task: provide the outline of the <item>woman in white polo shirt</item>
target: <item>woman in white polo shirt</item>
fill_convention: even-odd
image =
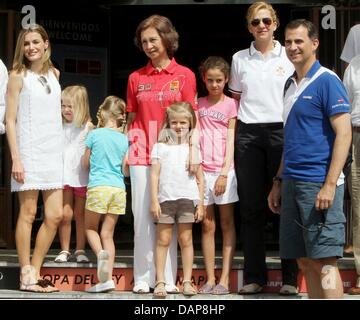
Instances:
[[[266,217],[269,212],[267,201],[267,197],[281,160],[283,141],[283,126],[282,122],[283,100],[283,88],[288,77],[293,73],[294,69],[287,57],[284,49],[279,42],[274,40],[273,33],[280,24],[275,11],[271,5],[265,2],[256,2],[250,6],[247,12],[248,31],[253,35],[254,39],[249,48],[238,52],[233,55],[229,88],[235,98],[240,100],[237,128],[235,142],[235,165],[238,183],[238,190],[241,220],[241,232],[243,241],[244,259],[244,274],[246,285],[240,290],[239,294],[252,294],[260,292],[267,281],[266,257],[264,240]],[[297,294],[297,266],[295,260],[282,260],[283,285],[279,294]]]

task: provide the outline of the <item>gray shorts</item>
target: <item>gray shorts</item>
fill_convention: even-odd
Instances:
[[[328,210],[318,211],[315,208],[316,197],[323,184],[322,183],[304,182],[289,179],[291,180],[283,180],[282,185],[281,210],[280,219],[280,257],[287,259],[295,259],[305,257],[316,259],[331,257],[342,257],[343,253],[343,246],[345,243],[345,224],[346,220],[343,211],[343,205],[344,185],[336,187],[336,192],[332,207]]]
[[[194,223],[195,219],[194,220],[195,206],[193,200],[185,199],[177,199],[179,200],[167,201],[160,203],[161,213],[159,218],[158,223],[168,224],[181,223]]]

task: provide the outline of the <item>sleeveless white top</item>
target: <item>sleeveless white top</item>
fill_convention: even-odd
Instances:
[[[64,158],[64,171],[63,184],[68,185],[72,187],[80,187],[87,186],[88,184],[89,171],[83,167],[81,159],[84,154],[85,150],[85,139],[89,130],[89,124],[85,124],[80,127],[76,127],[71,123],[63,123]]]
[[[38,80],[40,75],[28,70],[23,78],[23,85],[19,96],[19,100],[16,123],[16,134],[17,142],[20,158],[24,167],[24,183],[22,184],[17,182],[11,177],[11,191],[62,189],[63,184],[63,152],[62,129],[61,104],[61,89],[58,81],[53,72],[49,70],[45,77],[52,92],[47,93],[47,87]]]

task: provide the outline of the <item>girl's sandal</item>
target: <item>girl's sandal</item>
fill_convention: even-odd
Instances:
[[[167,292],[165,287],[166,283],[165,281],[157,281],[153,292],[153,296],[157,298],[165,298],[167,296]]]
[[[56,257],[54,261],[54,262],[61,263],[68,262],[70,255],[71,255],[69,251],[65,250],[64,250],[60,252]]]
[[[44,288],[44,289],[46,293],[59,292],[59,290],[50,280],[46,279],[39,279],[37,283],[40,287]]]
[[[85,250],[76,250],[75,252],[76,262],[79,263],[89,263],[90,261],[88,257],[87,258]]]
[[[186,296],[192,296],[197,294],[197,292],[195,288],[193,287],[192,282],[191,280],[183,280],[183,295]]]

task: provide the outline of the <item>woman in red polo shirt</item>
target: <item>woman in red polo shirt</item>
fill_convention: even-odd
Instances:
[[[178,34],[169,19],[163,16],[152,15],[140,23],[136,30],[135,43],[146,55],[149,59],[148,64],[130,75],[128,80],[127,95],[127,105],[128,119],[127,123],[128,137],[131,145],[129,151],[129,160],[131,181],[132,203],[132,209],[134,217],[134,284],[133,293],[147,293],[155,284],[154,252],[156,236],[156,228],[150,213],[150,153],[153,145],[157,140],[159,130],[164,118],[165,111],[169,105],[175,102],[186,101],[195,106],[196,92],[196,81],[194,73],[189,69],[178,64],[173,56],[178,47]],[[166,290],[170,293],[179,292],[175,284],[177,268],[177,248],[176,237],[174,237],[167,258],[165,274],[166,282]]]

